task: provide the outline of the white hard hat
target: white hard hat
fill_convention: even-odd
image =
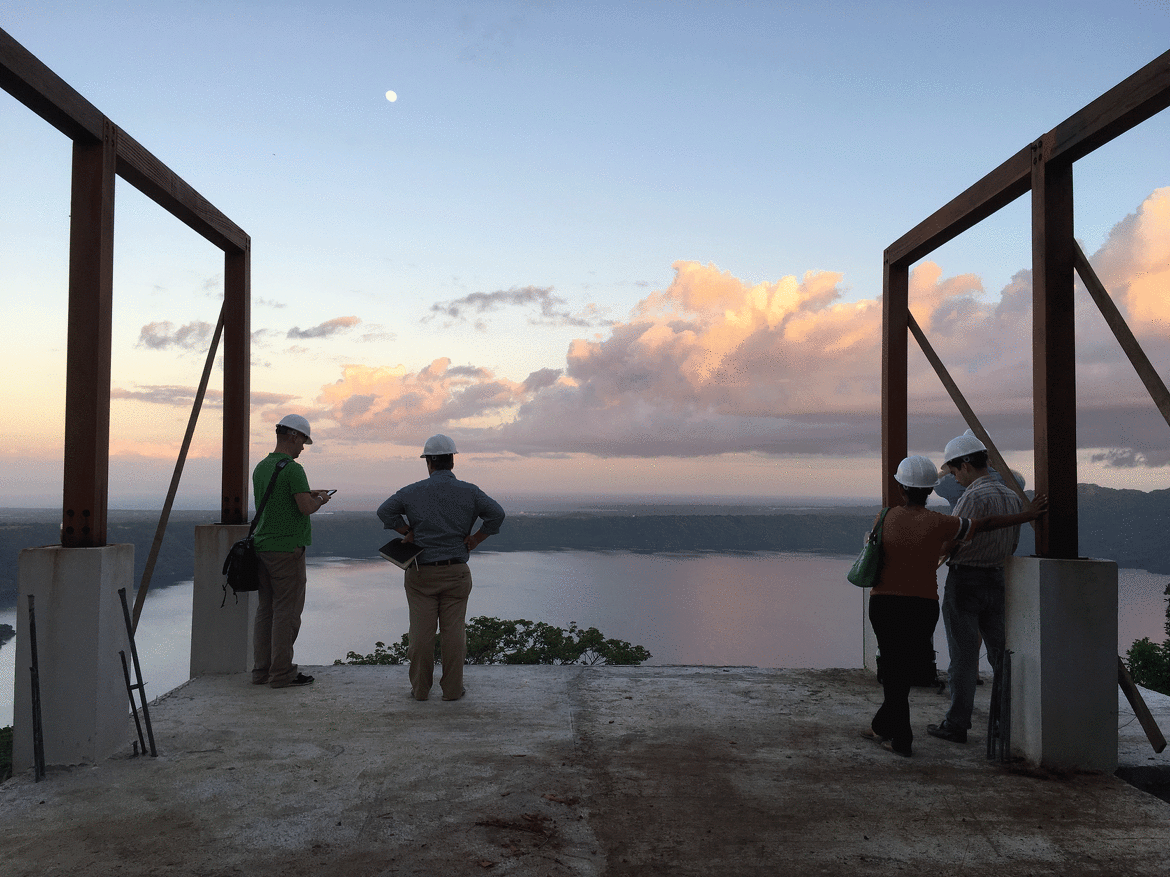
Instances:
[[[932,462],[926,456],[915,455],[904,458],[900,463],[894,477],[896,481],[906,487],[925,488],[934,488],[938,482],[938,472]]]
[[[306,444],[312,444],[312,440],[310,436],[310,425],[306,418],[300,415],[294,414],[288,414],[279,421],[277,425],[287,427],[296,431],[304,435],[306,440]]]
[[[440,434],[436,434],[428,439],[424,446],[423,452],[420,457],[452,455],[457,453],[454,442],[450,437]]]
[[[969,429],[967,432],[951,440],[946,446],[944,452],[944,461],[949,462],[977,452],[986,451],[986,447]]]

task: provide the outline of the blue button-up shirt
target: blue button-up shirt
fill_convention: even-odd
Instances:
[[[427,478],[402,488],[382,503],[376,513],[386,529],[397,529],[408,526],[413,530],[415,543],[424,549],[418,561],[428,563],[452,559],[466,562],[469,552],[463,538],[471,534],[476,520],[481,518],[484,535],[497,534],[505,517],[504,509],[474,484],[458,480],[451,470],[436,470]]]

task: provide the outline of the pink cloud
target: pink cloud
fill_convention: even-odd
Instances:
[[[1137,335],[1161,340],[1170,335],[1170,262],[1168,255],[1170,236],[1170,186],[1156,190],[1140,207],[1137,212],[1128,216],[1113,228],[1105,244],[1091,259],[1099,277],[1118,303],[1130,316],[1130,325]]]
[[[580,453],[617,457],[696,456],[741,452],[845,455],[875,452],[880,444],[881,300],[844,301],[839,273],[813,272],[750,285],[713,265],[679,261],[672,284],[637,303],[628,322],[614,322],[602,337],[572,341],[562,368],[544,368],[518,383],[473,366],[454,367],[443,358],[420,370],[348,365],[339,381],[322,389],[320,413],[338,423],[347,439],[417,441],[441,430],[481,450],[533,455]],[[978,275],[944,276],[941,266],[923,261],[911,272],[910,307],[958,384],[1005,451],[1031,447],[1031,271],[1022,268],[998,296],[987,294]],[[1081,400],[1080,445],[1107,449],[1117,465],[1161,464],[1170,457],[1170,434],[1146,416],[1153,407],[1083,288],[1077,295],[1078,390]],[[1161,189],[1115,227],[1104,247],[1089,257],[1153,359],[1170,362],[1170,297],[1170,189]],[[912,441],[920,448],[940,447],[964,425],[934,373],[911,340],[909,385]]]
[[[494,376],[488,369],[468,366],[452,366],[448,358],[439,358],[416,373],[408,373],[404,367],[372,367],[361,365],[347,365],[340,380],[323,388],[312,416],[330,418],[342,427],[340,438],[348,440],[398,440],[415,443],[438,430],[463,421],[495,416],[532,397],[533,393],[549,385],[553,378],[549,370],[541,370],[520,384]]]

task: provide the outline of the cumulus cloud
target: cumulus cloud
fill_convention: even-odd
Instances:
[[[414,443],[436,431],[436,427],[496,417],[533,397],[536,392],[556,382],[558,371],[542,370],[519,383],[500,378],[487,369],[470,366],[453,366],[448,358],[439,358],[417,372],[410,373],[402,366],[393,367],[345,366],[340,380],[323,388],[315,415],[329,417],[344,427],[345,438],[352,440],[378,440],[397,439]]]
[[[1106,449],[1092,459],[1116,468],[1159,467],[1170,465],[1170,428],[1156,410],[1153,402],[1086,293],[1078,297],[1078,446]],[[1170,249],[1170,186],[1155,191],[1131,214],[1114,226],[1101,248],[1088,259],[1162,379],[1170,384]]]
[[[214,329],[212,324],[204,322],[191,322],[177,328],[169,321],[149,323],[142,327],[137,346],[160,350],[175,347],[187,350],[207,349]]]
[[[552,287],[525,286],[491,292],[475,292],[455,300],[433,304],[431,308],[432,314],[445,317],[452,321],[464,321],[506,307],[515,307],[535,309],[539,315],[530,318],[530,322],[589,328],[605,322],[598,308],[590,305],[574,315],[569,309],[567,302],[562,298],[553,294]],[[486,325],[482,320],[476,319],[477,328],[485,329]]]
[[[287,337],[293,339],[311,339],[327,337],[341,333],[361,323],[360,317],[352,316],[346,316],[328,320],[316,326],[303,330],[298,327],[294,327],[288,331]]]
[[[485,431],[480,440],[521,453],[578,451],[606,456],[703,455],[734,451],[777,453],[823,450],[828,443],[855,448],[861,439],[856,426],[880,398],[880,375],[872,366],[880,361],[880,308],[876,302],[842,303],[839,274],[819,271],[750,286],[713,265],[679,261],[671,286],[642,300],[629,322],[617,323],[603,340],[575,340],[569,348],[564,376],[520,407],[515,417]]]
[[[612,323],[602,336],[572,341],[562,367],[542,369],[515,383],[476,366],[455,366],[441,358],[420,370],[347,365],[340,381],[321,390],[321,413],[339,423],[350,440],[395,439],[414,444],[438,430],[482,449],[537,455],[577,452],[607,456],[699,456],[735,451],[774,454],[866,454],[880,449],[881,300],[844,301],[841,275],[823,270],[751,285],[712,264],[681,261],[669,286],[640,300],[628,321]],[[941,266],[924,261],[911,272],[910,307],[951,374],[1004,452],[1032,447],[1031,271],[1021,269],[998,295],[988,295],[978,275],[945,276]],[[1166,465],[1170,458],[1170,433],[1082,287],[1077,291],[1078,445],[1101,450],[1099,462],[1124,467]],[[1161,189],[1116,227],[1091,262],[1155,363],[1170,364],[1170,189]],[[964,426],[936,375],[911,340],[909,384],[912,447],[939,448]],[[472,296],[447,304],[446,317],[461,318],[508,304],[545,305],[552,291],[529,288]]]
[[[1113,228],[1106,242],[1092,260],[1096,270],[1106,287],[1130,315],[1136,333],[1139,327],[1147,336],[1164,338],[1170,334],[1170,253],[1170,186],[1156,191],[1140,206],[1137,212],[1128,216]]]

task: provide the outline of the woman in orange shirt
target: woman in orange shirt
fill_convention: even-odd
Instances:
[[[894,479],[901,485],[906,504],[888,509],[882,529],[882,565],[878,583],[870,590],[869,617],[881,655],[884,702],[862,735],[882,744],[888,750],[904,756],[911,756],[912,742],[908,696],[915,669],[933,660],[933,634],[939,615],[936,569],[951,543],[967,540],[979,532],[1005,528],[1033,520],[1046,512],[1047,497],[1036,497],[1022,513],[969,520],[926,509],[926,501],[938,481],[938,472],[929,458],[911,455],[900,463]]]

